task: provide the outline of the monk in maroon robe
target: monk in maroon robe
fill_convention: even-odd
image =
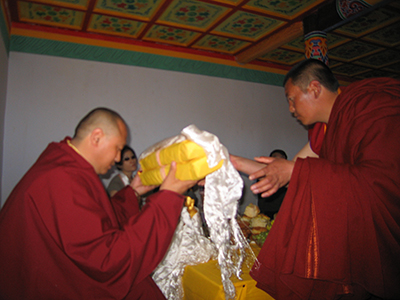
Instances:
[[[179,219],[184,200],[182,194],[196,182],[178,181],[174,175],[177,166],[171,165],[172,170],[160,187],[160,191],[147,199],[147,203],[140,212],[137,197],[153,188],[143,186],[138,176],[134,178],[131,184],[119,192],[110,200],[97,174],[105,174],[115,161],[119,161],[120,153],[126,142],[127,132],[126,126],[121,117],[111,110],[99,108],[89,113],[78,126],[73,139],[67,138],[59,143],[51,143],[27,173],[13,190],[0,213],[0,299],[41,299],[165,299],[150,275],[166,253]]]
[[[400,299],[400,81],[387,78],[377,78],[360,81],[339,90],[337,82],[327,66],[318,60],[309,60],[301,63],[289,72],[285,80],[285,90],[291,113],[305,125],[315,125],[311,134],[309,148],[314,151],[308,155],[299,156],[294,162],[263,157],[255,160],[268,165],[252,174],[249,179],[263,178],[251,187],[253,191],[268,196],[290,180],[289,188],[273,227],[266,240],[251,273],[258,286],[277,299]]]

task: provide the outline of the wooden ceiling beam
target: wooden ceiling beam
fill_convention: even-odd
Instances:
[[[274,34],[265,40],[246,50],[239,54],[235,57],[236,61],[240,64],[245,64],[289,42],[295,39],[304,35],[303,24],[301,21],[299,21],[288,26]]]

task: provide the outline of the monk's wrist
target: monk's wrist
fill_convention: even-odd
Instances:
[[[130,186],[134,192],[137,198],[139,199],[141,196],[140,194],[134,187]]]

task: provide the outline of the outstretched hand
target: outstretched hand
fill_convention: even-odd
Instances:
[[[263,168],[249,175],[250,180],[260,179],[257,183],[253,184],[250,188],[254,194],[259,194],[260,192],[262,197],[268,197],[275,193],[279,188],[284,186],[289,183],[293,170],[295,162],[281,158],[265,157],[256,157],[255,160],[260,163],[267,164]]]
[[[160,190],[168,190],[176,192],[180,194],[184,193],[198,182],[197,180],[180,180],[175,177],[177,167],[176,162],[172,162],[170,168],[170,170],[160,187]]]

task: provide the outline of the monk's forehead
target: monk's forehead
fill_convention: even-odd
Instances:
[[[292,79],[290,78],[285,84],[284,89],[286,98],[287,96],[288,98],[289,92],[290,94],[291,89],[293,86]]]

